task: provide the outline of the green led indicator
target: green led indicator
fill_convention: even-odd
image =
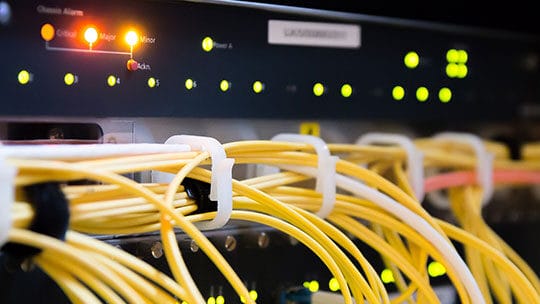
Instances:
[[[28,71],[24,70],[21,70],[19,73],[17,78],[19,83],[23,85],[25,85],[29,83],[31,79],[31,75]]]
[[[419,55],[415,52],[411,51],[406,54],[404,58],[404,63],[407,68],[412,69],[416,68],[419,64]]]
[[[394,279],[393,272],[389,269],[384,269],[381,273],[381,279],[383,283],[387,283],[386,284],[395,282],[395,277]]]
[[[440,89],[438,94],[439,100],[443,103],[449,103],[452,97],[452,91],[448,88],[444,87]]]
[[[315,83],[313,87],[313,94],[318,97],[323,95],[325,91],[325,89],[324,85],[320,83]]]
[[[446,59],[448,62],[449,63],[454,63],[458,62],[459,58],[459,54],[458,50],[454,49],[451,49],[447,51],[446,55]]]
[[[77,79],[75,75],[71,73],[66,73],[64,77],[64,83],[68,86],[69,86],[73,85],[76,81]]]
[[[338,280],[334,277],[332,278],[331,278],[328,285],[329,285],[330,292],[331,291],[335,292],[340,290],[340,286]]]
[[[193,79],[187,78],[189,79],[186,79],[185,83],[185,87],[187,90],[191,90],[195,87],[195,83]]]
[[[149,77],[151,78],[148,78],[147,84],[149,88],[155,88],[157,86],[157,82],[155,78],[153,77]]]
[[[260,81],[255,81],[252,86],[253,91],[258,94],[261,93],[264,89],[264,84]]]
[[[428,266],[428,274],[432,277],[437,277],[442,276],[446,274],[446,268],[441,263],[437,262],[431,262]]]
[[[446,73],[448,77],[453,78],[457,77],[458,75],[458,70],[459,68],[457,64],[453,63],[449,63],[446,67]]]
[[[226,80],[222,80],[220,83],[220,87],[219,85],[221,91],[225,92],[229,90],[230,86],[230,82]]]
[[[107,82],[108,86],[112,87],[116,85],[118,80],[117,81],[117,77],[113,75],[109,75],[107,79]]]
[[[405,91],[403,87],[399,86],[395,86],[392,90],[392,96],[394,100],[398,100],[398,101],[403,99],[405,95]]]
[[[309,284],[308,288],[311,292],[315,292],[319,291],[319,282],[315,280],[312,280]]]
[[[341,95],[346,98],[348,98],[352,95],[353,91],[353,89],[351,85],[349,84],[344,84],[341,88]]]
[[[225,304],[225,299],[224,297],[220,295],[221,296],[216,297],[216,304]]]
[[[463,64],[467,63],[468,59],[468,55],[467,51],[463,50],[458,50],[458,57],[456,61]]]
[[[423,102],[427,101],[427,100],[429,97],[429,90],[425,87],[419,87],[416,91],[416,97],[418,101]]]
[[[258,294],[256,290],[250,290],[249,292],[250,298],[254,301],[256,301],[258,297]]]
[[[456,76],[459,78],[465,78],[468,74],[468,69],[466,65],[464,64],[461,64],[457,65],[457,71]]]
[[[213,39],[210,37],[205,37],[202,42],[202,49],[207,52],[209,52],[213,49],[214,45]]]

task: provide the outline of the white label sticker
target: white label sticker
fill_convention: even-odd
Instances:
[[[361,29],[359,25],[328,23],[291,21],[275,20],[269,20],[268,25],[268,44],[295,45],[322,47],[349,48],[358,49],[361,45]]]

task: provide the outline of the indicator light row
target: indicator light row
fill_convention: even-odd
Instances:
[[[462,49],[449,49],[446,53],[446,59],[448,63],[461,64],[467,64],[469,56],[467,51]],[[410,69],[414,69],[419,66],[420,62],[420,57],[417,52],[411,51],[404,56],[403,61],[405,66]]]
[[[447,103],[451,101],[452,97],[452,90],[446,87],[439,88],[438,95],[439,101],[443,103]],[[415,94],[416,99],[420,102],[425,102],[429,99],[430,93],[428,88],[421,86],[416,89]],[[18,75],[17,79],[20,84],[25,85],[29,83],[33,80],[33,75],[26,70],[21,70]],[[406,94],[405,89],[401,86],[394,86],[391,93],[393,99],[399,101],[403,100]],[[78,76],[72,73],[66,73],[64,77],[64,82],[68,87],[78,83]],[[313,86],[313,94],[318,97],[323,95],[327,92],[327,88],[321,83],[315,83]],[[349,84],[343,84],[340,89],[340,93],[345,99],[353,95],[353,87]],[[266,85],[262,82],[257,80],[252,85],[252,89],[254,93],[258,94],[264,91]],[[110,88],[120,84],[120,80],[117,76],[109,75],[105,81]],[[219,89],[223,92],[227,92],[231,87],[231,83],[227,80],[221,80],[219,84]],[[159,79],[150,76],[147,80],[147,86],[150,88],[154,88],[159,86]],[[186,79],[184,84],[186,89],[189,90],[196,88],[197,84],[192,78]]]
[[[220,295],[216,297],[212,296],[208,297],[206,301],[206,304],[225,304],[225,297],[221,295]],[[256,290],[250,290],[249,293],[250,298],[255,302],[258,298],[258,294]],[[242,297],[239,298],[242,303],[246,303],[246,300]],[[181,304],[188,304],[188,302],[186,301],[182,301]],[[177,302],[175,302],[179,304],[181,303]]]
[[[469,56],[466,50],[460,49],[449,49],[446,54],[446,58],[447,62],[445,70],[446,75],[450,78],[457,78],[464,79],[468,74],[468,69],[467,64]],[[418,67],[420,63],[420,56],[415,51],[410,51],[404,56],[403,61],[405,66],[410,69],[414,69]]]
[[[452,89],[445,87],[439,88],[438,95],[437,95],[440,102],[445,103],[449,103],[452,98]],[[423,86],[416,88],[415,95],[416,99],[420,102],[425,102],[429,99],[430,95],[429,89]],[[392,90],[392,98],[397,101],[402,101],[405,97],[406,93],[405,89],[401,86],[395,86]]]
[[[438,262],[434,261],[428,264],[428,272],[429,276],[434,278],[439,277],[446,275],[447,272],[445,266]],[[380,275],[382,282],[386,284],[393,283],[395,282],[395,279],[392,270],[391,270],[387,268],[382,271]]]
[[[446,275],[446,268],[440,262],[433,261],[428,264],[428,273],[430,277],[438,277]],[[385,268],[380,274],[381,279],[383,283],[387,284],[396,282],[392,270]],[[320,286],[319,281],[315,280],[305,281],[302,284],[303,287],[307,289],[311,292],[317,292],[320,290]],[[338,280],[333,276],[328,282],[328,287],[330,291],[335,292],[340,291],[340,286]],[[215,297],[212,296],[207,299],[206,304],[225,304],[225,299],[222,295]],[[258,294],[256,290],[250,290],[249,293],[251,299],[255,301],[258,299]],[[246,299],[240,296],[241,303],[246,303]],[[186,301],[182,301],[181,304],[189,304]]]
[[[33,79],[33,75],[26,70],[21,70],[18,75],[18,82],[23,85],[30,83]],[[64,78],[64,82],[68,87],[78,83],[78,76],[70,72],[65,74]],[[327,88],[321,83],[315,83],[313,86],[313,94],[318,97],[323,95],[327,92]],[[266,89],[266,84],[258,80],[253,82],[252,87],[253,92],[257,94],[261,93]],[[353,87],[349,84],[343,84],[340,89],[341,95],[346,98],[350,97],[353,93]],[[109,87],[113,87],[121,83],[116,75],[109,75],[106,80],[106,82]],[[226,92],[230,90],[232,85],[230,81],[224,79],[219,82],[219,88],[222,92]],[[197,83],[193,79],[189,78],[185,80],[184,86],[187,90],[191,90],[197,87]],[[149,77],[147,80],[148,87],[153,88],[159,86],[159,80],[153,77]]]
[[[98,39],[100,34],[97,28],[92,25],[88,25],[83,32],[83,37],[86,42],[90,45],[94,44]],[[44,41],[48,42],[54,39],[56,34],[56,30],[54,26],[49,23],[45,23],[41,28],[40,32],[41,36]],[[136,45],[139,41],[139,36],[136,31],[130,30],[125,33],[124,39],[127,44],[132,47]]]

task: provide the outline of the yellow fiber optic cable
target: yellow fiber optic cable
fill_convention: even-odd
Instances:
[[[74,165],[69,166],[64,163],[56,161],[45,161],[25,160],[23,161],[9,160],[18,167],[22,176],[27,172],[36,173],[46,173],[50,179],[57,180],[65,180],[68,178],[79,179],[86,178],[117,185],[132,193],[144,197],[150,202],[154,204],[164,213],[170,216],[180,228],[196,241],[200,248],[205,252],[231,284],[236,291],[245,298],[249,304],[255,303],[250,299],[248,291],[234,271],[217,250],[196,227],[180,215],[175,213],[170,206],[165,205],[154,193],[135,182],[127,178],[102,170],[94,170]],[[15,181],[23,184],[29,181],[23,178]],[[31,179],[33,183],[36,179]]]
[[[123,281],[114,273],[101,265],[93,263],[83,258],[85,256],[84,253],[74,248],[67,248],[63,242],[54,238],[42,235],[36,233],[15,228],[12,228],[9,233],[9,239],[13,242],[27,245],[41,249],[51,250],[57,254],[57,256],[62,256],[68,261],[79,265],[85,269],[83,270],[90,273],[93,275],[98,277],[130,303],[145,303],[145,300],[141,297],[137,291]]]
[[[82,284],[70,274],[68,272],[51,265],[42,259],[38,256],[34,259],[39,267],[56,282],[72,303],[80,304],[81,303],[97,304],[101,304],[101,302],[97,297]]]
[[[192,237],[242,297],[253,304],[244,285],[217,251],[188,220],[211,219],[214,213],[191,215],[198,208],[184,193],[180,183],[187,176],[209,183],[210,172],[199,167],[210,163],[208,153],[188,152],[106,158],[76,161],[7,160],[19,168],[16,184],[17,188],[37,182],[91,179],[107,184],[101,185],[63,187],[72,209],[70,228],[89,233],[134,233],[160,231],[169,266],[175,275],[176,282],[128,254],[105,244],[92,251],[94,242],[103,243],[73,232],[68,232],[68,244],[44,247],[44,258],[36,258],[37,263],[55,279],[74,303],[89,291],[84,285],[77,283],[77,278],[89,283],[91,289],[115,303],[121,297],[132,303],[138,300],[155,302],[160,293],[162,298],[174,297],[192,302],[201,301],[197,289],[181,257],[172,222]],[[352,295],[357,301],[381,302],[388,303],[388,295],[376,272],[350,240],[335,227],[340,227],[372,246],[388,260],[398,282],[401,295],[389,302],[412,301],[411,295],[417,290],[416,304],[438,302],[429,282],[426,266],[428,255],[443,264],[463,303],[470,303],[470,296],[454,268],[443,259],[440,252],[412,227],[368,200],[337,193],[335,210],[328,219],[332,224],[317,217],[312,212],[321,207],[321,195],[312,190],[299,187],[300,183],[312,178],[289,171],[242,181],[233,181],[235,215],[245,220],[276,225],[288,233],[309,235],[310,248],[318,255],[325,255],[324,263],[332,269],[347,303],[352,303]],[[512,303],[511,293],[521,302],[540,303],[538,277],[526,263],[484,223],[478,212],[480,188],[468,186],[450,191],[453,208],[464,230],[433,218],[415,200],[403,169],[404,151],[395,147],[341,145],[329,145],[332,151],[358,163],[370,163],[370,170],[344,160],[338,161],[336,168],[339,173],[360,180],[386,194],[423,219],[449,243],[453,239],[463,244],[469,264],[488,304],[493,296],[500,303]],[[309,145],[261,141],[247,141],[226,144],[227,155],[236,159],[237,163],[251,163],[271,165],[293,165],[313,168],[317,166],[317,157]],[[453,147],[430,140],[420,140],[414,143],[424,151],[426,167],[440,169],[470,169],[476,167],[476,159],[466,147]],[[540,169],[540,162],[533,159],[519,161],[509,160],[507,151],[501,144],[486,142],[486,147],[497,155],[494,168],[533,170]],[[45,259],[52,252],[57,252],[67,260],[76,258],[68,254],[76,252],[95,261],[102,270],[81,274],[82,268],[71,269]],[[155,170],[175,174],[173,182],[166,184],[139,184],[119,174]],[[14,227],[28,227],[34,212],[17,191],[17,202],[13,205]],[[21,230],[13,228],[14,237],[25,243],[31,242]],[[114,285],[103,277],[106,272],[121,281]],[[360,266],[358,270],[344,252],[350,253]],[[129,288],[136,290],[131,299],[124,294]],[[400,280],[400,273],[404,274],[410,281]],[[370,227],[360,223],[358,219],[369,222]]]

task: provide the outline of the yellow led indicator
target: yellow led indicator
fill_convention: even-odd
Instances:
[[[187,90],[192,90],[195,86],[195,82],[191,79],[187,78],[185,82],[185,86]]]
[[[416,68],[419,64],[419,55],[415,52],[411,51],[406,54],[404,58],[404,63],[407,68],[412,69]]]
[[[315,83],[313,87],[313,94],[318,97],[323,95],[325,91],[325,87],[320,83]]]
[[[55,34],[55,30],[54,28],[51,24],[47,23],[48,24],[44,24],[41,28],[41,38],[48,42],[49,41],[50,41],[54,38]]]
[[[18,74],[18,81],[20,84],[25,85],[29,83],[31,79],[31,75],[28,71],[24,70],[21,70]]]
[[[134,31],[129,31],[126,33],[125,40],[129,46],[133,46],[138,43],[139,39],[138,34]]]
[[[84,33],[84,39],[90,44],[92,44],[96,42],[98,38],[98,33],[96,29],[92,27],[90,27],[86,29]]]
[[[112,87],[116,85],[117,83],[117,78],[115,76],[111,75],[109,77],[108,75],[107,82],[108,86]]]
[[[216,299],[213,297],[209,297],[207,300],[207,304],[216,304]]]
[[[246,299],[242,296],[240,296],[241,303],[246,303]]]
[[[446,54],[446,58],[449,63],[454,63],[458,62],[459,56],[458,50],[454,49],[449,49]]]
[[[250,297],[253,301],[257,300],[258,296],[258,294],[256,290],[250,290],[249,293]]]
[[[381,273],[381,281],[382,279],[383,283],[387,283],[386,284],[395,282],[394,275],[393,277],[393,272],[389,269],[384,269]]]
[[[213,49],[214,45],[213,39],[209,37],[205,37],[202,42],[202,49],[207,52],[209,52]]]
[[[310,284],[310,282],[309,281],[305,281],[305,283],[304,281],[302,285],[304,286],[302,287],[309,288]]]
[[[405,91],[403,87],[401,86],[395,86],[392,90],[392,96],[394,100],[398,100],[398,101],[403,99],[405,95]]]
[[[457,64],[453,63],[449,63],[446,67],[446,73],[448,77],[453,78],[457,77],[458,75],[458,70],[459,68]]]
[[[149,77],[151,78],[148,78],[147,84],[149,88],[155,88],[157,84],[157,82],[155,78],[153,77]]]
[[[417,100],[421,102],[425,102],[429,97],[429,90],[425,87],[419,87],[416,91],[416,96]]]
[[[334,277],[330,279],[329,283],[329,287],[330,291],[331,291],[335,292],[340,290],[340,288],[338,280]]]
[[[185,84],[186,88],[186,89],[190,90],[194,88],[195,86],[195,81],[192,80],[194,79],[188,78],[184,84]]]
[[[226,80],[222,80],[220,83],[220,87],[219,85],[221,91],[225,92],[229,90],[230,88],[230,82]]]
[[[452,91],[448,88],[444,87],[440,89],[438,94],[439,100],[443,103],[449,103],[452,97]]]
[[[225,299],[224,297],[220,295],[221,296],[216,297],[216,304],[223,304],[225,303]]]
[[[466,65],[464,64],[460,64],[458,65],[457,66],[457,75],[455,75],[459,78],[464,78],[466,77],[468,73],[468,69]]]
[[[350,97],[352,95],[353,91],[353,89],[351,85],[349,84],[344,84],[341,88],[341,95],[346,98]]]
[[[182,301],[182,304],[188,304],[188,302],[184,301]]]
[[[463,63],[463,64],[467,63],[468,59],[468,55],[467,51],[463,50],[459,50],[458,53],[458,57],[456,61],[459,63]]]
[[[261,93],[264,89],[264,84],[260,81],[255,81],[252,86],[253,91],[258,94]]]
[[[437,277],[442,276],[446,274],[446,268],[441,263],[437,262],[431,262],[428,266],[428,274],[432,277]]]
[[[303,135],[310,135],[319,137],[320,135],[320,124],[316,122],[303,122],[302,124],[301,122],[299,129],[299,133]]]
[[[64,77],[64,81],[67,86],[70,86],[74,84],[76,80],[76,79],[75,75],[71,73],[66,73]]]
[[[311,292],[315,292],[319,291],[319,282],[315,280],[311,280],[313,281],[309,282],[309,286],[308,288]]]

